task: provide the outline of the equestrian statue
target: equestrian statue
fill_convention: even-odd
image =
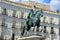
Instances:
[[[35,11],[32,9],[31,9],[27,17],[27,18],[26,22],[21,33],[22,37],[23,36],[25,32],[26,34],[28,30],[29,31],[31,27],[34,27],[33,32],[35,28],[37,25],[37,27],[36,31],[39,32],[40,22],[40,18],[43,17],[43,11],[41,10],[35,10]],[[34,5],[34,7],[35,7],[35,6]]]

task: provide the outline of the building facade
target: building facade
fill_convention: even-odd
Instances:
[[[22,29],[25,23],[26,22],[16,22],[16,20],[12,20],[8,21],[9,19],[3,17],[3,18],[0,19],[0,25],[2,24],[4,25],[3,28],[1,25],[0,28],[1,28],[0,31],[1,29],[0,34],[0,36],[3,36],[7,38],[8,40],[7,36],[9,36],[10,39],[12,37],[12,33],[15,33],[16,40],[19,36],[20,38],[20,29]],[[3,15],[9,17],[16,18],[27,19],[27,17],[29,13],[27,12],[22,12],[19,10],[20,11],[15,10],[11,10],[4,8],[0,7],[0,15]],[[46,12],[45,10],[42,12],[47,13],[52,13],[58,15],[60,15],[58,12],[54,12],[48,11],[50,8],[50,6],[49,5],[45,5],[34,2],[30,1],[26,3],[29,3],[26,5],[31,5],[31,6],[35,5],[37,6],[35,7],[39,7],[47,10]],[[51,24],[60,25],[60,19],[56,18],[51,18],[47,16],[43,16],[41,19],[41,22]],[[46,32],[51,33],[53,29],[54,33],[59,34],[59,32],[60,28],[55,28],[47,26],[49,27],[47,27],[46,25],[45,29],[43,26],[44,30],[46,30]],[[58,32],[54,32],[57,30],[58,30]],[[7,27],[4,27],[4,26],[6,26]],[[29,7],[31,8],[33,7]],[[32,2],[32,5],[31,4]],[[6,21],[6,19],[7,19],[7,20]],[[41,25],[41,27],[42,27],[42,26]],[[8,34],[8,32],[9,32],[9,33]]]

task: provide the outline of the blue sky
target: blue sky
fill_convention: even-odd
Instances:
[[[52,0],[50,3],[51,10],[55,10],[53,11],[59,10],[60,12],[60,0]]]
[[[50,0],[45,0],[42,2],[49,3],[52,1]]]

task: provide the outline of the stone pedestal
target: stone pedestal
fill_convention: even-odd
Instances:
[[[18,40],[45,40],[45,38],[41,36],[29,36],[27,37],[23,37]]]
[[[44,17],[43,22],[44,23],[45,23],[46,17]]]

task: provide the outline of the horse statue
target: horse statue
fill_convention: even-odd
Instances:
[[[25,35],[23,34],[30,30],[31,27],[34,27],[34,30],[36,25],[37,27],[37,31],[39,31],[40,23],[40,17],[43,17],[42,13],[43,15],[43,11],[41,10],[33,11],[33,9],[31,9],[29,14],[28,14],[26,22],[24,27],[23,28],[22,33],[21,31],[21,35]]]

